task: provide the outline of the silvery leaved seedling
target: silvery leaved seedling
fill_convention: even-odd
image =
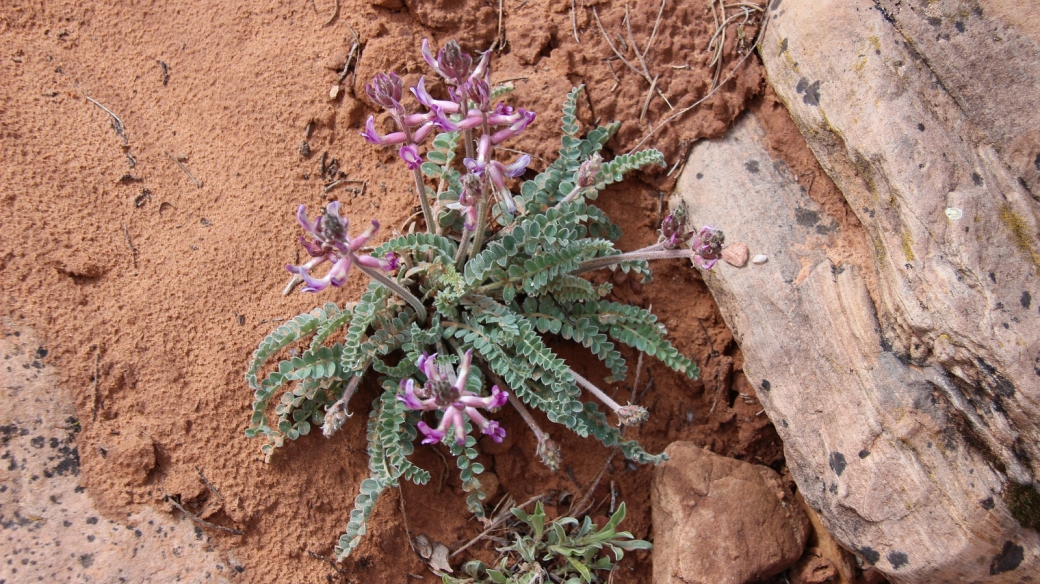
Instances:
[[[601,529],[587,516],[580,522],[572,517],[560,517],[548,523],[540,500],[530,515],[518,507],[510,510],[519,522],[511,528],[513,540],[511,544],[497,549],[503,556],[496,566],[490,567],[476,559],[461,566],[464,576],[454,577],[445,574],[441,577],[443,584],[534,584],[548,582],[560,582],[566,584],[589,584],[602,581],[596,572],[611,572],[627,551],[653,549],[648,541],[634,539],[631,533],[616,530],[626,514],[625,503],[621,505]]]
[[[538,439],[537,456],[555,471],[561,451],[526,409],[531,406],[582,437],[592,436],[640,464],[663,461],[624,437],[594,401],[582,401],[585,390],[613,411],[621,425],[645,422],[649,412],[637,405],[621,405],[572,369],[545,344],[542,335],[557,335],[584,345],[610,369],[609,383],[622,380],[628,368],[615,342],[644,352],[694,379],[700,370],[666,340],[664,327],[645,309],[607,300],[611,284],[595,284],[579,276],[598,269],[619,269],[649,279],[648,259],[686,258],[709,270],[719,256],[724,235],[712,227],[689,231],[682,215],[668,216],[658,244],[624,254],[614,247],[621,230],[588,201],[627,172],[664,159],[657,150],[643,150],[605,161],[599,151],[620,126],[617,122],[580,136],[575,111],[581,86],[569,92],[564,105],[562,146],[559,158],[513,193],[509,184],[527,173],[532,158],[525,154],[501,162],[496,147],[526,130],[536,113],[497,101],[508,89],[491,87],[488,52],[475,61],[451,41],[434,58],[425,40],[422,55],[447,86],[447,100],[431,96],[422,77],[410,91],[417,105],[414,112],[405,107],[403,82],[395,73],[379,74],[366,88],[371,100],[386,110],[397,128],[384,136],[370,116],[362,134],[371,144],[395,147],[414,179],[427,231],[395,236],[373,250],[366,246],[380,226],[375,220],[354,237],[338,202],[332,202],[312,221],[303,205],[296,217],[306,236],[300,239],[311,260],[287,269],[293,274],[288,291],[301,282],[306,293],[342,286],[355,268],[372,280],[359,302],[340,306],[332,302],[287,321],[262,341],[245,376],[255,394],[247,436],[267,439],[262,449],[269,460],[275,449],[319,426],[330,437],[349,419],[348,404],[364,375],[377,375],[382,391],[372,404],[367,433],[371,477],[363,481],[336,553],[342,560],[358,545],[380,494],[403,478],[424,485],[431,475],[408,460],[420,432],[423,444],[443,442],[457,459],[470,511],[484,516],[475,431],[499,441],[511,430],[493,419],[495,411],[507,404],[517,409]],[[310,336],[309,346],[261,379],[262,365],[284,347]],[[314,273],[324,264],[332,265],[322,277]],[[277,397],[272,421],[268,405]]]

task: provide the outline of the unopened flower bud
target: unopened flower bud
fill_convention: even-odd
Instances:
[[[388,74],[384,73],[377,73],[373,79],[372,83],[366,85],[366,92],[372,101],[387,110],[396,112],[403,109],[400,102],[403,92],[403,83],[396,73],[392,72]]]
[[[706,270],[710,270],[720,258],[725,239],[724,233],[721,230],[711,226],[704,226],[699,231],[693,240],[691,248],[695,255],[692,260],[696,266]]]
[[[661,222],[661,233],[664,239],[665,247],[669,249],[677,249],[685,244],[693,234],[687,231],[686,224],[687,216],[685,206],[679,206]]]
[[[459,203],[466,206],[471,206],[475,205],[480,201],[482,194],[482,181],[480,177],[472,173],[467,173],[460,178],[460,182],[463,188],[459,199]]]
[[[476,108],[485,111],[489,108],[491,92],[489,85],[484,79],[474,79],[469,81],[465,85],[465,93],[468,99],[474,102]]]
[[[325,415],[322,427],[323,434],[326,438],[330,437],[343,426],[348,416],[340,401],[329,408]]]
[[[599,153],[595,153],[589,159],[582,163],[578,170],[576,179],[578,187],[585,188],[596,185],[596,177],[602,167],[603,160]]]
[[[549,469],[553,472],[557,471],[562,460],[562,455],[559,446],[546,436],[545,438],[538,443],[536,450],[536,454]]]
[[[441,48],[438,54],[437,63],[441,71],[449,81],[453,81],[456,85],[462,83],[470,74],[473,68],[472,58],[462,50],[455,40],[451,40]]]
[[[647,410],[640,406],[631,404],[622,407],[616,411],[621,425],[628,426],[640,425],[648,419],[649,415]]]

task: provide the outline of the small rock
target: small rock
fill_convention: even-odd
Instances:
[[[155,447],[152,439],[143,432],[128,432],[115,436],[107,437],[106,462],[118,469],[118,476],[122,477],[128,485],[139,486],[147,483],[149,474],[156,467],[156,460]]]
[[[809,533],[809,521],[784,487],[778,474],[771,469],[716,455],[689,442],[675,442],[665,449],[670,459],[655,469],[651,495],[655,542],[653,561],[655,584],[738,584],[765,579],[795,564],[801,556]]]
[[[760,265],[766,263],[768,260],[768,256],[761,254],[757,254],[751,260],[753,264]]]
[[[432,554],[429,560],[429,567],[436,573],[452,573],[452,569],[448,560],[449,550],[444,544],[438,542],[434,542]]]
[[[342,71],[347,62],[347,55],[343,53],[327,60],[324,64],[326,69],[334,71],[338,73]]]
[[[799,562],[791,569],[790,576],[791,584],[821,584],[827,582],[832,582],[837,574],[837,569],[830,561],[820,555],[818,548],[809,548]]]
[[[486,497],[485,501],[489,502],[494,500],[500,490],[500,481],[495,473],[490,472],[479,475],[478,479],[481,483],[481,490],[485,493]]]
[[[339,85],[335,85],[330,89],[329,96],[329,100],[336,100],[338,97],[341,89]]]
[[[723,248],[721,256],[724,261],[736,267],[743,267],[747,264],[749,256],[749,250],[747,245],[743,241]]]

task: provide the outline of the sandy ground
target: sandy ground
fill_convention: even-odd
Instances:
[[[132,545],[151,546],[148,553],[188,553],[185,578],[240,576],[251,582],[402,582],[408,573],[430,575],[408,545],[400,504],[402,496],[410,530],[453,547],[477,534],[480,526],[466,515],[458,479],[431,448],[419,448],[414,460],[435,475],[430,487],[407,486],[381,500],[365,543],[340,567],[324,561],[345,524],[358,483],[367,475],[362,408],[349,426],[329,441],[315,433],[288,446],[265,465],[257,442],[243,437],[252,398],[242,378],[246,361],[260,339],[284,319],[329,300],[343,303],[357,298],[366,282],[358,275],[343,288],[326,294],[280,296],[287,277],[282,266],[298,258],[295,206],[339,199],[350,217],[381,219],[386,237],[418,208],[396,156],[364,144],[357,131],[372,112],[362,87],[376,71],[395,69],[412,83],[424,69],[418,50],[424,36],[437,46],[455,37],[471,52],[499,41],[492,80],[515,84],[511,102],[538,111],[539,119],[513,147],[532,153],[538,170],[555,155],[560,104],[573,84],[587,83],[589,99],[580,112],[584,123],[624,121],[609,152],[625,153],[638,143],[661,149],[674,167],[694,140],[719,135],[750,102],[769,120],[778,144],[801,143],[783,150],[814,197],[834,196],[785,111],[767,96],[760,67],[753,56],[704,104],[664,124],[671,114],[705,97],[714,76],[708,42],[716,27],[706,2],[668,3],[647,51],[660,3],[631,5],[631,38],[624,25],[624,3],[586,2],[504,1],[500,27],[498,3],[394,0],[322,2],[225,3],[73,2],[28,3],[15,0],[0,7],[0,300],[4,335],[34,334],[56,403],[73,409],[38,424],[23,416],[9,448],[41,435],[78,456],[80,470],[39,483],[63,493],[65,511],[34,507],[41,494],[2,495],[4,522],[42,512],[48,526],[68,517],[81,539],[80,516],[98,517],[97,530],[140,529],[150,521],[170,525],[170,537],[149,545],[130,538],[108,539],[123,551],[65,564],[103,581]],[[674,440],[692,440],[717,452],[784,470],[781,445],[741,371],[742,356],[696,272],[677,261],[657,264],[652,285],[615,278],[616,298],[653,308],[670,330],[676,346],[702,365],[703,378],[692,383],[647,359],[639,391],[653,418],[633,434],[655,453]],[[562,443],[566,466],[554,475],[535,460],[533,440],[514,413],[501,418],[514,440],[508,449],[482,458],[502,484],[498,496],[581,491],[603,467],[609,451],[554,427],[550,433]],[[620,247],[631,250],[653,241],[673,179],[665,170],[607,190],[598,202],[626,230]],[[615,461],[594,496],[602,502],[613,492],[630,507],[626,529],[652,540],[648,488],[652,470]],[[737,21],[728,29],[720,79],[732,72],[758,29],[749,23],[740,36]],[[629,45],[639,46],[660,92],[646,104],[648,81],[612,54],[595,16],[635,69],[643,67]],[[26,524],[13,529],[0,544],[50,554]],[[585,374],[602,378],[603,370],[577,348],[557,342],[554,347]],[[626,582],[649,582],[649,554],[631,554],[623,566]],[[171,497],[213,525],[244,531],[244,536],[209,527],[200,532],[165,498]],[[347,182],[327,192],[320,168],[334,159]],[[18,359],[38,348],[12,341],[3,349]],[[56,533],[78,557],[95,552]],[[361,56],[342,74],[357,33]],[[376,388],[363,386],[355,404],[370,404]],[[28,484],[21,468],[3,484]],[[627,397],[631,388],[618,383],[611,391]]]

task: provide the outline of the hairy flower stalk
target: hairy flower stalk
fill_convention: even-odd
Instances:
[[[426,383],[420,386],[411,378],[401,381],[401,391],[396,398],[412,410],[425,411],[441,410],[443,414],[438,428],[432,428],[421,420],[416,426],[424,435],[423,444],[432,444],[442,441],[448,433],[453,433],[457,444],[464,445],[466,441],[465,419],[473,421],[484,434],[488,435],[496,442],[501,442],[505,436],[505,431],[496,421],[486,419],[476,408],[489,409],[499,408],[507,402],[509,394],[496,385],[492,387],[490,396],[482,397],[465,389],[472,363],[472,350],[468,350],[463,357],[457,376],[453,383],[449,377],[450,371],[442,371],[435,363],[436,353],[428,356],[424,353],[417,362],[417,366],[427,379]]]
[[[356,390],[364,374],[371,365],[372,359],[368,359],[362,368],[360,373],[354,376],[350,381],[345,389],[343,394],[340,399],[326,409],[322,427],[323,435],[327,438],[331,437],[335,432],[339,430],[346,421],[346,419],[353,415],[347,410],[349,402]]]
[[[720,258],[725,234],[720,230],[711,226],[704,226],[692,239],[690,248],[676,249],[669,248],[669,240],[664,241],[635,251],[614,255],[598,257],[583,261],[579,265],[574,274],[579,274],[631,261],[682,258],[690,258],[694,265],[705,270],[711,270]]]
[[[626,406],[621,406],[609,396],[589,381],[577,373],[572,368],[569,371],[577,383],[602,401],[606,405],[618,415],[620,424],[625,426],[641,424],[647,420],[649,415],[646,409],[640,406],[631,404]]]
[[[479,224],[481,206],[486,190],[486,183],[476,175],[468,173],[459,178],[463,190],[459,196],[458,202],[447,205],[448,208],[462,212],[464,219],[463,230],[455,257],[456,269],[461,271],[466,259],[470,236]]]
[[[525,405],[511,391],[508,395],[508,402],[517,410],[521,417],[535,436],[537,440],[536,454],[551,471],[556,472],[562,460],[562,455],[559,447],[539,425]],[[495,373],[488,371],[487,375],[498,385],[505,387],[505,382]]]

